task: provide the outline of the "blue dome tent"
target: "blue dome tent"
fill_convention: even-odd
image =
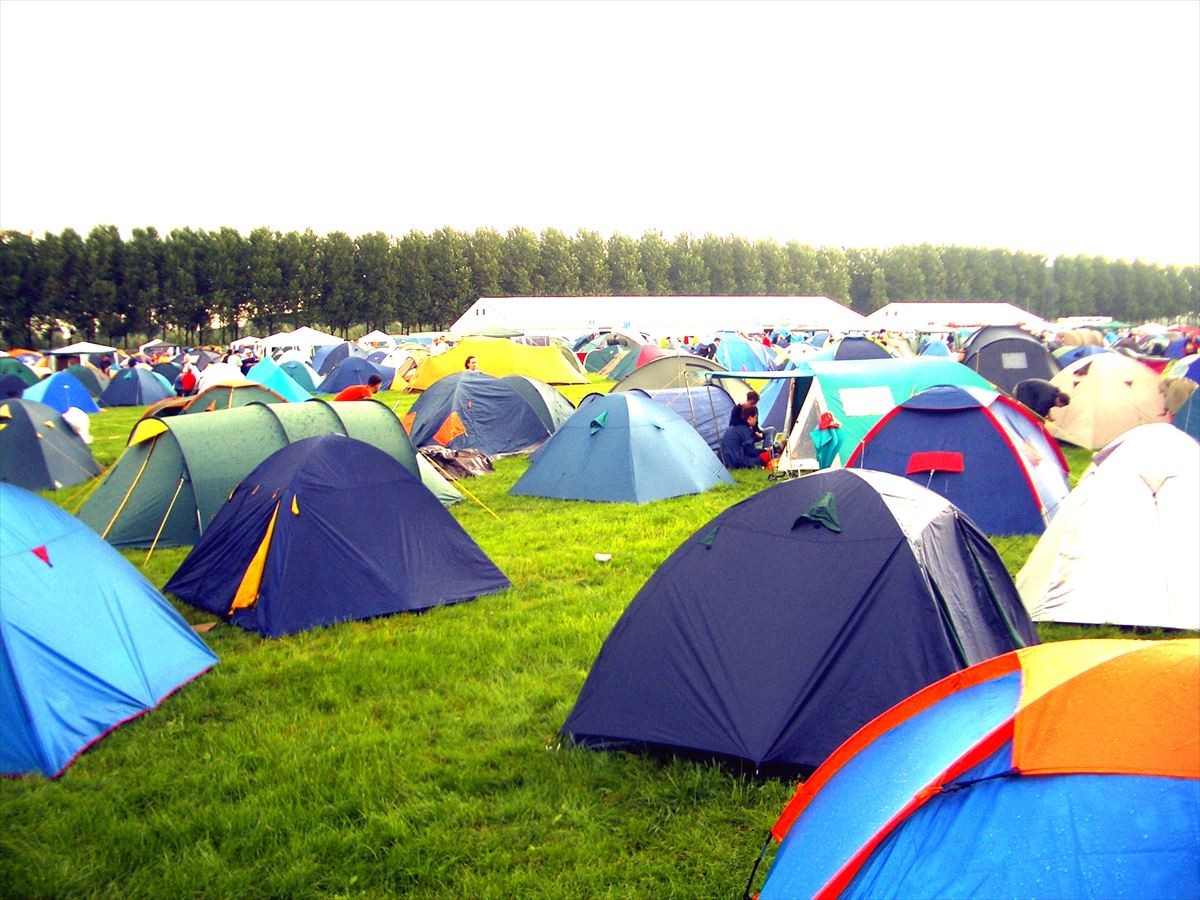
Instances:
[[[163,597],[118,553],[81,522],[38,496],[11,485],[0,483],[0,556],[4,573],[0,580],[0,774],[12,775],[39,772],[51,778],[62,773],[78,755],[117,726],[156,707],[166,696],[212,667],[218,660]]]
[[[60,413],[65,412],[72,406],[90,414],[100,412],[99,407],[88,390],[78,378],[69,372],[63,371],[54,374],[34,385],[25,389],[23,399],[39,402],[51,407]]]
[[[608,636],[561,731],[577,743],[596,748],[648,749],[728,760],[766,771],[810,771],[863,724],[922,687],[977,662],[1039,640],[1000,556],[971,522],[943,498],[894,475],[840,468],[777,484],[722,512],[676,549],[638,593]],[[748,563],[769,560],[770,585],[748,576]]]
[[[530,450],[550,436],[551,430],[523,393],[506,380],[483,373],[465,371],[439,378],[424,392],[403,419],[415,448],[435,443],[454,449],[474,449],[491,456]]]
[[[415,475],[384,451],[339,434],[302,439],[272,454],[239,484],[164,589],[194,606],[229,619],[235,625],[273,637],[340,622],[431,608],[507,589],[509,581]]]
[[[702,492],[720,484],[734,481],[697,431],[671,409],[635,391],[589,395],[572,416],[532,457],[530,466],[510,490],[511,494],[577,500],[637,503]]]

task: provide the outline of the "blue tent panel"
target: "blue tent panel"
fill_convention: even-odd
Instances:
[[[0,774],[38,772],[52,777],[62,772],[77,755],[116,726],[155,707],[168,694],[217,663],[217,659],[179,615],[123,557],[77,519],[33,494],[0,482],[0,555],[4,572],[0,580]]]
[[[249,369],[246,377],[255,382],[277,393],[289,402],[303,402],[311,399],[312,395],[298,384],[296,380],[270,358],[264,358]]]

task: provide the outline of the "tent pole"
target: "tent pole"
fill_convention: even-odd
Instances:
[[[141,566],[145,567],[148,563],[164,528],[181,490],[185,480],[185,476],[181,476],[179,483],[166,512],[161,522],[144,561]]]
[[[500,517],[478,498],[466,488],[456,482],[455,486],[498,521],[500,521]],[[449,481],[454,481],[442,467],[441,467],[433,460],[426,457],[426,461],[430,463],[436,471]]]
[[[150,460],[157,445],[157,441],[155,441],[143,462],[138,473],[101,535],[102,538],[106,539],[113,526],[119,517],[140,480]]]

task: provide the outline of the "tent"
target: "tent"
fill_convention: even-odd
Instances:
[[[467,337],[450,349],[436,356],[431,356],[420,364],[415,376],[408,386],[415,391],[425,390],[438,380],[446,376],[462,372],[467,356],[477,356],[480,370],[496,377],[511,374],[523,374],[548,384],[586,384],[587,380],[576,357],[563,346],[532,347],[497,338]]]
[[[1172,417],[1172,424],[1196,440],[1200,441],[1200,390],[1195,390]]]
[[[714,340],[720,339],[721,343],[717,346],[715,361],[719,363],[727,370],[733,372],[749,372],[769,370],[772,366],[773,355],[760,341],[752,341],[740,334],[730,331],[719,331],[714,336]]]
[[[39,772],[51,778],[61,774],[79,754],[121,724],[156,707],[165,697],[212,667],[218,660],[163,597],[121,556],[75,518],[32,493],[0,483],[0,742],[0,775]]]
[[[263,386],[286,401],[295,402],[302,402],[312,398],[312,394],[300,386],[290,374],[269,358],[264,358],[250,368],[246,375],[249,380]]]
[[[28,387],[39,383],[39,376],[27,365],[17,359],[9,357],[0,358],[0,375],[13,375],[19,378]]]
[[[319,331],[307,326],[302,326],[290,332],[280,332],[261,339],[260,345],[266,352],[291,348],[307,351],[310,355],[315,348],[323,346],[341,344],[343,339],[334,335]]]
[[[1038,640],[1002,561],[982,533],[945,499],[900,477],[875,471],[839,469],[777,484],[730,508],[703,526],[674,551],[638,593],[608,636],[561,731],[578,743],[599,748],[650,748],[743,761],[758,769],[806,770],[815,767],[860,726],[923,686],[974,663]]]
[[[1200,354],[1192,354],[1170,363],[1162,372],[1163,377],[1182,377],[1187,378],[1200,384]]]
[[[26,389],[26,384],[21,378],[13,374],[0,375],[0,399],[18,399],[22,397]]]
[[[328,433],[342,433],[381,448],[416,474],[415,452],[396,415],[381,403],[303,403],[253,404],[233,409],[139,421],[131,432],[126,449],[80,511],[79,517],[115,547],[193,546],[237,484],[271,453],[296,440]]]
[[[894,356],[885,347],[867,337],[859,335],[850,335],[843,338],[832,346],[828,344],[805,359],[814,360],[847,360],[886,359]]]
[[[111,354],[117,351],[116,347],[82,340],[60,348],[47,350],[45,354],[51,356],[76,356],[83,357],[94,354]]]
[[[219,361],[209,362],[201,371],[197,380],[197,391],[203,391],[214,386],[244,384],[251,382],[243,373],[240,366]]]
[[[528,451],[548,438],[551,431],[523,393],[506,380],[479,372],[462,371],[439,380],[415,402],[403,420],[415,447],[433,443],[454,449],[476,449],[490,456]]]
[[[1060,368],[1065,367],[1078,360],[1097,354],[1115,352],[1103,346],[1091,344],[1062,346],[1051,353]]]
[[[715,454],[720,455],[721,440],[728,426],[735,402],[726,389],[724,380],[721,385],[711,384],[700,387],[640,391],[636,390],[628,393],[642,394],[669,408],[686,421],[700,436]]]
[[[654,344],[645,344],[624,354],[616,364],[609,372],[608,376],[614,380],[620,380],[637,369],[654,360],[666,357],[668,353]]]
[[[343,435],[328,434],[297,441],[273,453],[240,483],[163,590],[199,608],[227,618],[235,625],[273,637],[348,620],[357,620],[463,601],[509,588],[509,581],[409,469],[381,450]]]
[[[733,484],[733,480],[700,435],[674,411],[635,391],[614,394],[589,394],[568,421],[531,457],[531,464],[510,490],[511,494],[573,500],[637,503],[702,492],[720,484]]]
[[[298,386],[311,395],[316,393],[316,387],[321,380],[311,366],[304,362],[293,360],[279,363],[279,367],[296,382]]]
[[[1200,588],[1195,565],[1196,549],[1200,544],[1200,520],[1195,505],[1200,492],[1200,444],[1169,423],[1139,425],[1096,454],[1092,463],[1060,507],[1059,513],[1036,545],[1015,581],[1034,620],[1045,621],[1200,629]]]
[[[586,371],[590,373],[599,373],[611,366],[615,366],[617,360],[631,352],[627,348],[615,343],[603,345],[587,351],[583,359],[583,364]]]
[[[0,400],[0,480],[33,491],[53,490],[81,483],[99,474],[101,470],[86,443],[55,408],[27,399]]]
[[[1200,890],[1200,641],[1081,640],[1056,642],[1023,649],[974,666],[909,697],[860,730],[798,789],[772,829],[772,837],[780,843],[760,899],[807,897],[1196,897]]]
[[[1051,379],[1051,384],[1070,395],[1070,405],[1053,409],[1048,426],[1051,434],[1064,441],[1093,450],[1105,446],[1127,430],[1142,424],[1167,421],[1168,417],[1159,387],[1159,376],[1136,361],[1118,353],[1105,353],[1088,357],[1069,365]]]
[[[98,398],[108,384],[110,379],[93,367],[82,364],[74,364],[68,367],[65,371],[76,377],[93,398]]]
[[[344,341],[337,344],[318,347],[314,352],[311,364],[320,376],[327,376],[341,363],[349,359],[366,359],[369,351],[354,342]]]
[[[695,387],[702,387],[709,383],[709,373],[727,373],[724,365],[706,358],[689,354],[679,354],[650,361],[624,378],[612,388],[613,392],[639,389],[649,392],[662,389],[673,389]],[[741,377],[740,375],[722,378],[721,385],[737,402],[742,402],[751,388]]]
[[[218,384],[190,397],[175,397],[160,401],[147,409],[140,418],[164,418],[180,414],[188,414],[235,408],[253,403],[261,403],[270,404],[287,402],[284,398],[258,383],[247,382],[236,384]]]
[[[171,362],[161,362],[152,366],[151,370],[165,379],[171,384],[175,385],[175,379],[182,373],[182,366]]]
[[[394,370],[372,363],[364,357],[351,357],[337,364],[320,383],[318,393],[329,394],[336,394],[347,387],[366,384],[371,375],[379,375],[382,379],[381,391],[391,389],[394,378]]]
[[[870,429],[898,404],[929,387],[940,384],[991,388],[985,378],[952,359],[923,356],[907,359],[825,361],[817,360],[801,363],[796,370],[777,373],[791,382],[761,418],[761,423],[778,428],[787,436],[785,451],[779,462],[779,472],[801,471],[842,465]],[[839,426],[834,429],[820,429],[821,419],[826,412]],[[830,435],[820,435],[821,430],[831,431]],[[826,438],[832,441],[826,445],[819,443]]]
[[[1016,384],[1027,378],[1039,378],[1050,380],[1059,368],[1046,346],[1029,333],[1017,326],[989,325],[980,328],[971,335],[963,345],[963,364],[987,378],[995,387],[1011,395]]]
[[[100,408],[82,382],[68,371],[60,371],[26,389],[23,395],[25,399],[38,402],[51,407],[59,412],[64,412],[73,407],[80,409],[89,414],[99,412]]]
[[[101,403],[107,406],[144,406],[175,396],[175,390],[163,377],[151,371],[139,368],[124,368],[112,376],[109,384],[100,396]]]
[[[526,399],[549,431],[553,433],[567,421],[575,411],[575,406],[554,387],[524,375],[504,375],[501,380],[508,384]]]
[[[951,501],[988,535],[1041,534],[1069,491],[1067,460],[1038,417],[1012,399],[991,389],[934,385],[898,405],[872,428],[847,460],[847,466],[891,472],[937,492]]]

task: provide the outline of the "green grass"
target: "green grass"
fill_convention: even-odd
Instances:
[[[639,507],[517,498],[506,493],[528,464],[517,458],[497,460],[495,472],[466,484],[482,504],[460,503],[452,513],[513,582],[513,589],[475,602],[266,640],[221,623],[203,635],[222,662],[153,712],[113,732],[55,782],[31,777],[0,782],[0,896],[248,897],[297,895],[453,897],[728,897],[740,894],[763,839],[794,787],[786,782],[743,779],[711,765],[631,755],[558,749],[556,736],[604,639],[629,600],[667,555],[703,521],[768,485],[762,472],[738,472],[734,486]],[[140,410],[120,409],[93,416],[94,453],[103,466],[114,462]],[[181,548],[124,554],[161,587],[186,555]],[[1031,537],[996,540],[1008,569],[1015,573],[1033,547]],[[84,502],[88,486],[47,495],[68,510]],[[1042,627],[1047,640],[1105,633],[1094,629]],[[416,397],[385,393],[378,398],[404,413]],[[211,622],[212,617],[180,605],[189,622]],[[1070,456],[1076,478],[1089,457],[1078,451]],[[571,400],[606,385],[572,387]],[[608,565],[595,562],[596,551],[614,555]]]

